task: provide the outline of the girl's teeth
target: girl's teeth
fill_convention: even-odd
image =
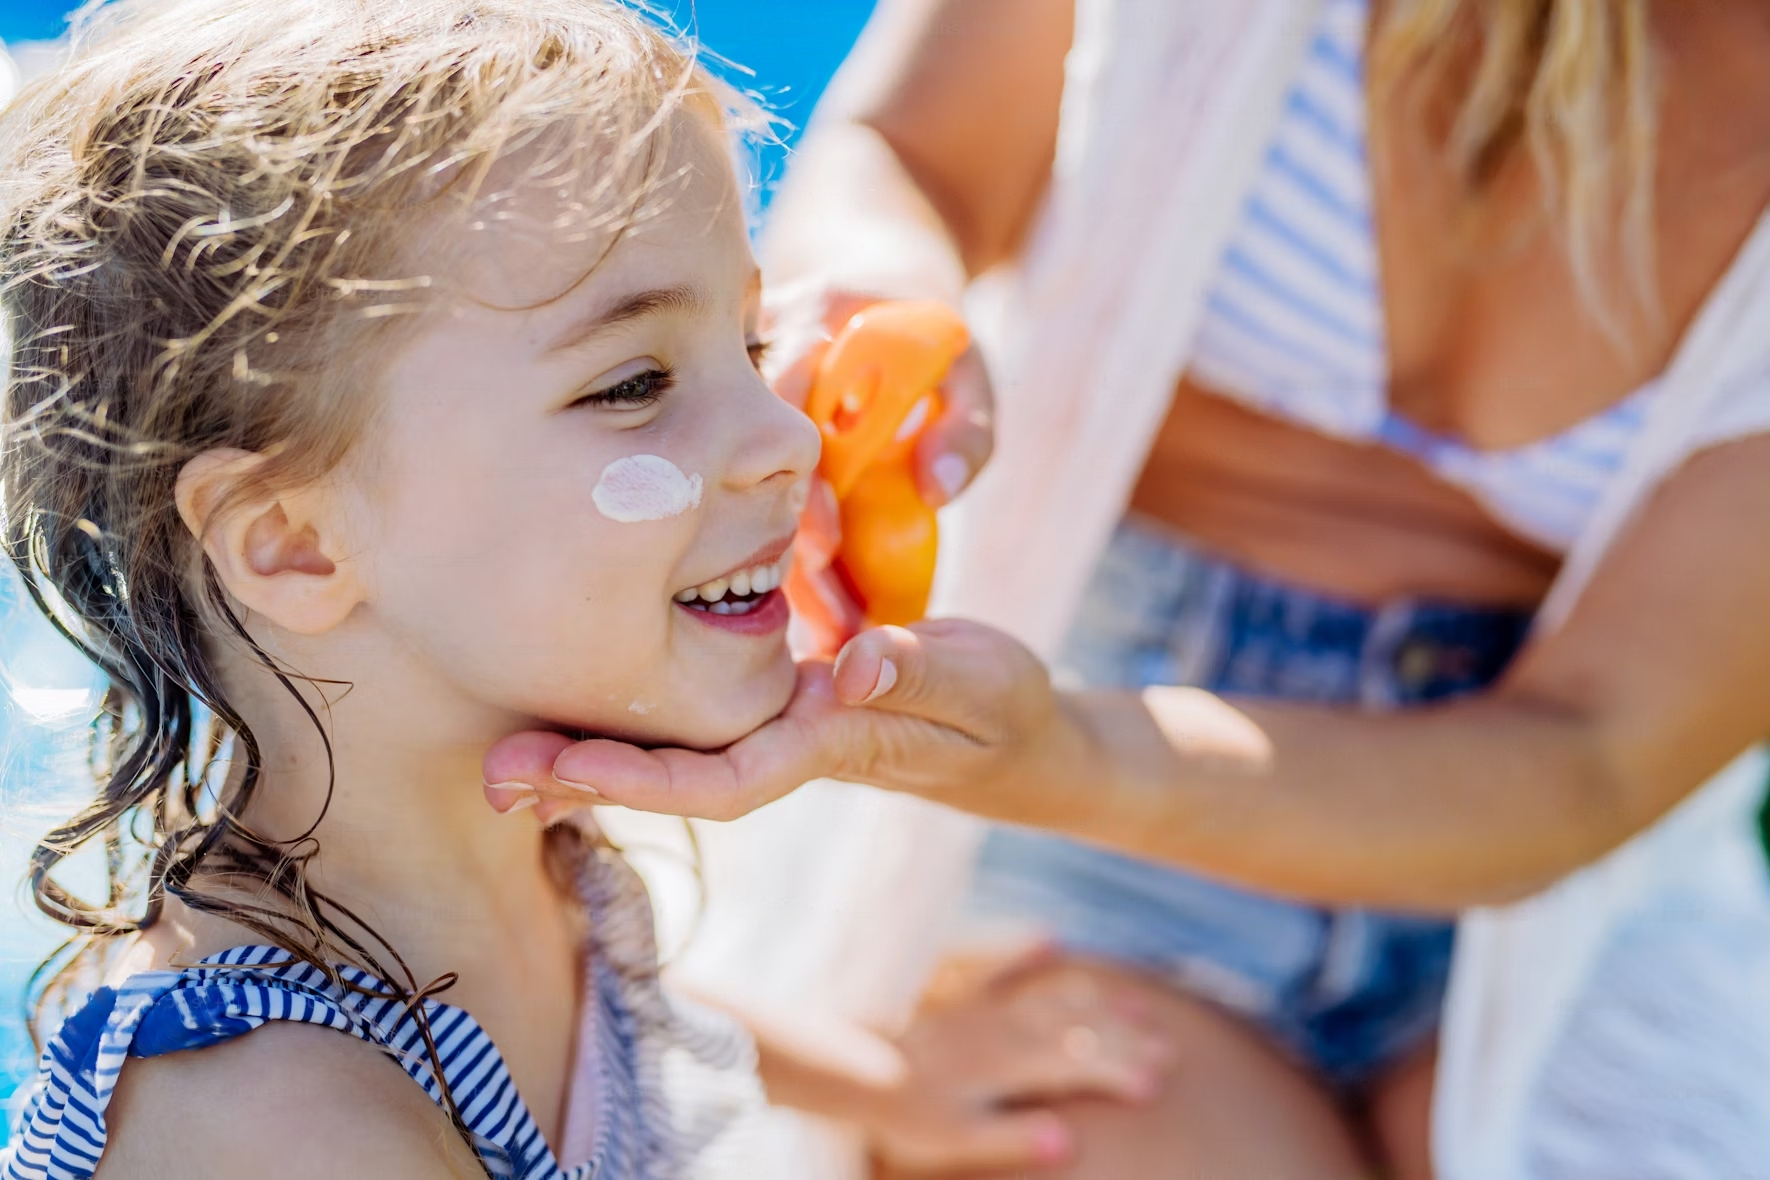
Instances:
[[[674,597],[677,602],[686,605],[705,603],[700,609],[710,609],[722,614],[745,614],[755,604],[744,601],[731,601],[761,595],[780,588],[789,557],[784,557],[774,564],[756,567],[679,592]],[[721,606],[726,606],[726,610],[717,610]]]

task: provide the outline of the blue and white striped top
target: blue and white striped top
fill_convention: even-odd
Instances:
[[[1390,411],[1387,402],[1388,365],[1367,148],[1364,56],[1369,0],[1328,0],[1237,230],[1232,235],[1194,340],[1190,373],[1199,383],[1263,411],[1339,437],[1380,442],[1421,459],[1439,477],[1470,492],[1503,526],[1561,553],[1576,539],[1640,430],[1660,386],[1652,382],[1608,410],[1545,440],[1506,450],[1482,450],[1428,431]]]
[[[429,998],[422,1001],[453,1098],[488,1173],[500,1180],[653,1180],[699,1175],[709,1159],[730,1152],[729,1134],[743,1112],[760,1104],[752,1045],[726,1017],[667,998],[659,986],[649,902],[637,877],[611,848],[586,844],[577,879],[594,930],[587,950],[584,1034],[578,1076],[595,1073],[594,1122],[588,1158],[567,1167],[554,1157],[491,1039],[467,1012]],[[382,981],[354,967],[339,967],[345,988],[275,947],[245,945],[183,970],[140,973],[116,987],[101,987],[60,1028],[42,1055],[39,1074],[0,1170],[6,1180],[73,1180],[92,1176],[106,1145],[106,1109],[126,1059],[212,1046],[277,1020],[313,1024],[352,1035],[387,1052],[440,1107],[444,1099],[415,1019]]]

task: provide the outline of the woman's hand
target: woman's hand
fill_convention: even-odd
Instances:
[[[943,413],[925,428],[917,448],[916,467],[923,498],[933,507],[939,508],[960,495],[987,462],[993,450],[994,393],[987,370],[974,344],[954,365],[941,387]],[[778,395],[796,406],[805,406],[812,379],[832,339],[857,313],[887,297],[835,288],[816,282],[799,282],[769,292],[766,299],[766,328],[770,340],[765,372]]]
[[[1028,788],[1037,781],[1078,781],[1088,763],[1087,738],[1066,712],[1042,664],[1024,646],[993,628],[962,620],[930,620],[906,628],[886,627],[865,632],[847,644],[834,664],[818,659],[801,664],[796,692],[783,714],[721,751],[648,750],[601,738],[576,743],[559,734],[529,732],[505,739],[489,750],[483,765],[488,800],[500,811],[541,803],[543,820],[587,804],[606,802],[645,811],[722,820],[737,818],[817,778],[829,777],[910,791],[934,799],[962,793],[965,808],[984,814],[1028,815]],[[1085,792],[1052,792],[1065,799]]]
[[[1159,1095],[1177,1051],[1149,1020],[1150,1005],[1136,985],[1109,986],[1043,947],[1011,957],[948,960],[907,1031],[895,1042],[905,1065],[902,1081],[852,1113],[865,1129],[871,1153],[892,1175],[973,1174],[978,1170],[1007,1171],[1065,1163],[1075,1150],[1071,1134],[1059,1117],[1037,1105],[1055,1099],[1094,1096],[1141,1104]]]
[[[919,490],[928,504],[938,509],[959,495],[987,461],[993,448],[993,392],[986,369],[974,345],[956,362],[941,387],[943,411],[924,431],[917,445],[916,468]],[[763,371],[777,394],[803,409],[813,380],[833,337],[851,318],[883,297],[834,288],[818,282],[800,282],[769,292],[766,309],[769,350]],[[830,568],[841,539],[836,500],[820,479],[814,486],[795,546],[793,572],[788,587],[796,608],[795,642],[804,654],[832,655],[864,625],[860,610]]]

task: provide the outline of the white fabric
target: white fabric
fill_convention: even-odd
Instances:
[[[1047,656],[1055,649],[1164,417],[1211,279],[1317,12],[1306,0],[1079,0],[1052,189],[1018,269],[975,290],[975,323],[993,361],[1001,397],[997,458],[946,525],[937,609],[1001,625]],[[1728,1010],[1708,1014],[1705,1026],[1652,1037],[1618,1029],[1668,1010],[1661,1000],[1701,945],[1717,963],[1734,962],[1715,939],[1765,927],[1770,901],[1747,840],[1764,764],[1748,754],[1651,830],[1537,898],[1467,918],[1455,962],[1434,1116],[1435,1155],[1442,1180],[1493,1180],[1558,1175],[1679,1176],[1627,1166],[1558,1172],[1581,1137],[1569,1111],[1604,1111],[1603,1095],[1580,1094],[1572,1062],[1636,1050],[1664,1055],[1637,1068],[1718,1077],[1756,1067],[1758,1021],[1737,1020],[1739,1056],[1718,1063],[1694,1058],[1727,1048]],[[882,1022],[905,1011],[936,948],[979,829],[974,821],[907,800],[818,786],[713,835],[745,874],[710,868],[708,926],[724,931],[687,965],[704,985],[731,989],[759,1002],[823,1003]],[[1567,562],[1539,624],[1550,629],[1564,620],[1607,549],[1660,480],[1694,450],[1770,424],[1770,220],[1760,227],[1687,336],[1650,423]],[[860,1174],[852,1149],[827,1136],[814,1163],[798,1128],[784,1138],[769,1175],[822,1178]],[[1677,946],[1655,941],[1667,905],[1703,898]],[[1770,1159],[1770,1120],[1762,1144],[1736,1142],[1739,1157]],[[1711,930],[1706,901],[1719,896],[1732,906]],[[1627,1100],[1603,1117],[1635,1117]],[[1739,988],[1711,995],[1735,1003]]]
[[[997,456],[964,499],[942,555],[940,610],[1001,625],[1046,656],[1054,653],[1164,418],[1224,243],[1235,225],[1313,23],[1316,5],[1295,0],[1250,0],[1230,6],[1206,0],[1080,0],[1051,190],[1019,270],[988,293],[998,300],[979,332],[993,353],[1000,397]]]
[[[1762,751],[1749,751],[1660,822],[1612,854],[1520,905],[1471,913],[1463,919],[1447,1011],[1434,1128],[1442,1178],[1531,1176],[1525,1161],[1531,1135],[1542,1134],[1540,1082],[1555,1053],[1568,1051],[1566,1027],[1581,1004],[1626,1004],[1636,989],[1651,990],[1656,970],[1677,970],[1674,956],[1644,957],[1638,975],[1606,976],[1594,973],[1593,964],[1664,896],[1727,870],[1742,844],[1749,845],[1766,772]],[[1662,479],[1697,450],[1770,425],[1770,218],[1761,219],[1691,326],[1664,377],[1666,391],[1595,518],[1569,556],[1538,618],[1538,630],[1551,630],[1567,618],[1608,550]],[[1770,889],[1762,873],[1739,885],[1739,905],[1770,913]],[[1755,1014],[1714,1011],[1708,1015],[1722,1033],[1735,1022],[1748,1032]],[[1770,1160],[1769,1119],[1758,1127],[1762,1141],[1739,1147]],[[1737,1042],[1742,1052],[1761,1050],[1742,1035]]]
[[[1770,914],[1756,900],[1764,870],[1756,849],[1746,844],[1694,880],[1659,888],[1611,933],[1591,970],[1603,984],[1597,999],[1574,1007],[1554,1051],[1544,1061],[1524,1141],[1523,1174],[1548,1180],[1641,1176],[1677,1180],[1765,1175],[1764,1134],[1770,1120],[1770,966]]]
[[[575,1168],[594,1158],[606,1083],[606,1067],[600,1052],[598,1004],[585,1000],[580,1003],[579,1026],[576,1035],[572,1072],[568,1085],[561,1146],[556,1156],[563,1168]]]
[[[679,909],[700,911],[697,934],[671,963],[671,976],[694,989],[816,1029],[821,1016],[888,1029],[900,1023],[942,948],[953,901],[963,894],[980,825],[969,817],[912,798],[843,784],[816,782],[736,823],[697,825],[705,884],[704,902],[691,896]],[[861,1180],[868,1175],[857,1140],[841,1128],[783,1109],[772,1109],[765,1125],[750,1129],[750,1174],[777,1180]]]

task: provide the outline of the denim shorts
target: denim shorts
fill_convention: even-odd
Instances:
[[[1324,909],[1273,898],[1051,835],[997,826],[984,842],[967,907],[967,927],[1045,935],[1073,951],[1130,965],[1239,1014],[1265,1030],[1277,1044],[1337,1088],[1356,1088],[1427,1040],[1435,1030],[1449,969],[1454,926],[1442,919],[1350,909]],[[1158,684],[1193,685],[1217,692],[1382,710],[1427,704],[1486,687],[1501,673],[1527,636],[1528,612],[1419,602],[1363,607],[1257,577],[1189,551],[1178,536],[1153,522],[1130,516],[1120,525],[1090,584],[1059,665],[1059,678],[1094,687],[1136,688]]]

